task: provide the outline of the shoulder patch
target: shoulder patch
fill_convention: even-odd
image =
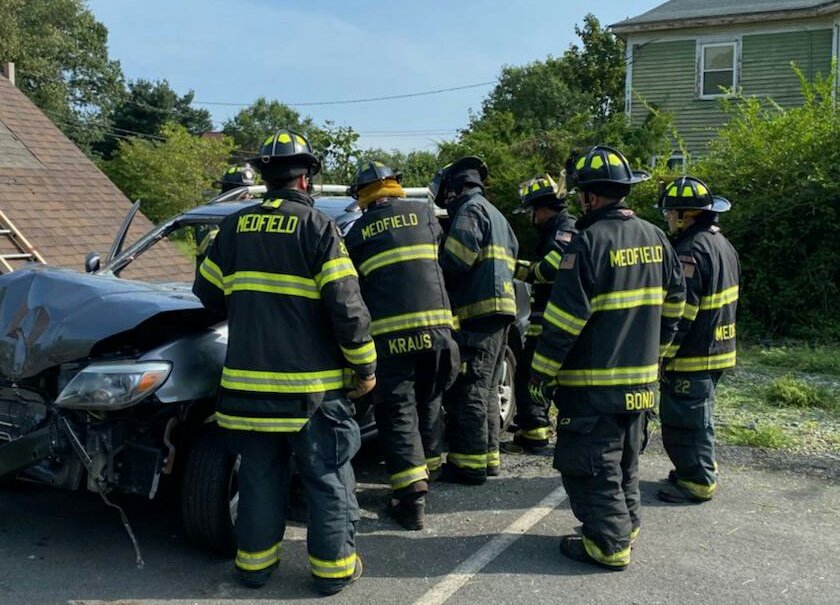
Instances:
[[[569,243],[573,237],[573,233],[566,231],[557,231],[555,235],[555,241],[562,243]]]
[[[568,253],[563,256],[561,262],[558,269],[570,269],[574,268],[576,260],[576,253]]]
[[[619,210],[619,211],[621,215],[624,219],[628,219],[634,217],[635,215],[634,211],[626,208],[623,208]]]
[[[682,262],[682,266],[685,277],[690,279],[694,277],[696,268],[696,264],[693,262],[689,263],[685,262]]]

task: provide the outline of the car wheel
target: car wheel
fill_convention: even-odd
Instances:
[[[498,389],[500,401],[501,430],[504,431],[512,424],[516,413],[516,406],[514,386],[514,381],[516,372],[517,360],[513,350],[510,346],[506,344],[504,353],[502,374]]]
[[[237,549],[233,530],[238,504],[238,458],[226,447],[220,430],[214,425],[205,425],[187,453],[181,490],[181,512],[185,530],[189,539],[201,547],[228,556],[233,555]]]

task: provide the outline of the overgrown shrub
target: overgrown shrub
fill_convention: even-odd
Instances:
[[[833,411],[840,410],[840,404],[837,393],[822,385],[814,385],[789,375],[785,375],[772,381],[766,388],[765,396],[768,402],[779,407],[806,408],[818,408]]]

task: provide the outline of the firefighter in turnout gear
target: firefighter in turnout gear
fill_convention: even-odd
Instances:
[[[529,264],[518,260],[516,278],[531,284],[531,312],[526,337],[515,378],[515,398],[517,405],[515,421],[517,428],[513,441],[515,445],[529,452],[537,453],[545,450],[548,443],[550,427],[547,406],[530,398],[529,388],[530,368],[538,336],[542,331],[543,314],[549,298],[553,281],[562,259],[562,254],[576,233],[575,217],[569,214],[566,200],[567,196],[564,171],[560,186],[547,174],[526,181],[519,186],[520,206],[515,213],[529,213],[532,224],[539,230],[539,240],[537,249],[538,261]]]
[[[213,183],[213,187],[219,187],[222,194],[232,190],[247,186],[255,185],[255,172],[252,166],[246,162],[243,166],[235,165],[229,166],[221,178]],[[196,242],[196,265],[200,266],[218,233],[218,226],[201,225],[194,228],[194,234]],[[252,195],[246,190],[236,198],[240,200],[252,199]]]
[[[595,146],[574,163],[576,185],[583,215],[577,222],[579,232],[563,254],[543,319],[543,328],[532,363],[532,397],[552,399],[558,408],[557,435],[554,466],[559,470],[575,516],[582,522],[582,536],[563,536],[560,552],[575,560],[591,563],[616,571],[625,569],[630,561],[631,544],[640,529],[640,503],[638,457],[642,441],[645,412],[654,408],[660,357],[673,339],[685,300],[685,285],[678,259],[662,230],[641,219],[622,202],[632,186],[647,176],[632,172],[623,154],[609,147]]]
[[[478,158],[469,155],[439,170],[430,186],[430,195],[437,205],[447,210],[452,223],[440,252],[440,263],[443,268],[453,308],[461,328],[457,335],[461,356],[461,372],[452,388],[444,396],[448,456],[441,475],[442,480],[471,484],[483,484],[488,476],[498,475],[500,466],[499,445],[500,417],[498,387],[501,375],[507,328],[517,313],[513,279],[518,242],[507,220],[484,196],[484,182],[488,173],[486,165]]]
[[[242,457],[239,472],[239,506],[235,529],[238,547],[234,565],[242,582],[255,588],[265,583],[278,564],[284,531],[292,452],[306,492],[309,512],[307,546],[316,590],[324,594],[336,593],[362,574],[362,563],[355,550],[355,527],[359,517],[351,459],[360,446],[359,429],[343,389],[353,383],[349,397],[358,397],[373,389],[376,352],[370,333],[370,317],[360,293],[357,275],[334,221],[313,208],[313,200],[307,193],[311,179],[320,169],[320,162],[302,135],[284,129],[266,139],[255,162],[268,188],[262,203],[249,206],[226,218],[199,271],[193,290],[206,307],[227,315],[229,338],[215,420],[226,433],[231,449]]]
[[[370,161],[361,166],[349,191],[364,212],[346,236],[348,251],[359,273],[362,294],[372,315],[371,332],[376,344],[378,360],[377,387],[373,393],[376,420],[392,491],[385,511],[408,530],[423,529],[425,500],[430,476],[439,473],[443,448],[442,394],[455,379],[460,365],[457,345],[452,338],[453,317],[437,255],[443,233],[431,206],[424,202],[402,200],[405,194],[400,184],[400,175],[380,162]]]
[[[734,366],[736,359],[735,319],[739,290],[739,262],[736,250],[723,235],[717,223],[718,213],[728,211],[731,206],[728,200],[712,194],[707,185],[698,179],[687,176],[677,179],[662,190],[658,206],[665,215],[674,246],[682,264],[687,286],[687,300],[674,341],[665,354],[664,372],[661,384],[660,414],[663,444],[675,468],[669,475],[667,484],[659,493],[659,499],[675,503],[708,501],[716,491],[713,413],[715,387],[723,371]]]

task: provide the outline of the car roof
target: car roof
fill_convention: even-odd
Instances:
[[[205,204],[190,209],[183,212],[180,217],[190,219],[204,219],[211,218],[220,220],[245,208],[261,203],[261,199],[250,199],[225,202]],[[344,212],[347,207],[355,203],[353,198],[344,196],[315,197],[315,207],[333,217]]]

